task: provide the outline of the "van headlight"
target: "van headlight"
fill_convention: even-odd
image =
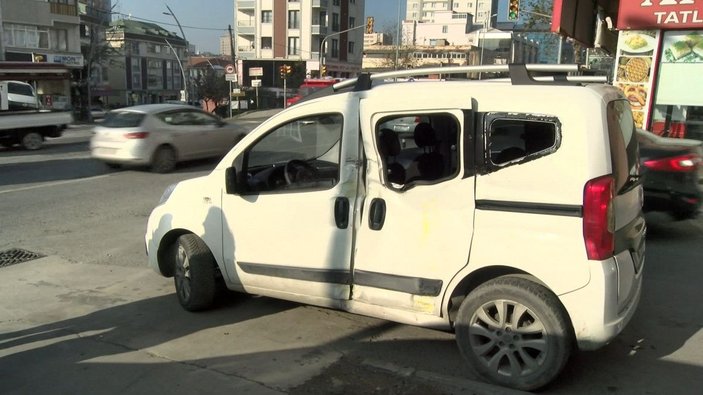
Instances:
[[[160,199],[159,204],[160,205],[166,202],[169,198],[172,193],[175,189],[178,184],[179,183],[176,183],[169,185],[164,191]]]

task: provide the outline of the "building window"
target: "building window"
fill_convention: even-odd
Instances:
[[[333,0],[333,6],[340,6],[340,0]]]
[[[354,54],[354,50],[355,44],[353,41],[349,41],[348,44],[348,53],[350,54]]]
[[[326,11],[321,11],[319,14],[319,23],[321,27],[326,27],[328,26],[327,19],[327,15]]]
[[[131,59],[132,85],[132,89],[141,89],[141,58],[132,57]]]
[[[272,11],[270,10],[264,10],[266,11],[261,11],[261,23],[272,23]]]
[[[339,57],[339,40],[337,39],[332,39],[332,57],[336,58]]]
[[[63,29],[52,29],[50,32],[50,41],[51,49],[61,51],[68,51],[68,37],[67,30]]]
[[[272,49],[272,37],[262,37],[261,40],[261,49]]]
[[[339,14],[335,13],[333,13],[332,16],[332,30],[335,31],[339,31],[340,29],[340,23]]]
[[[349,17],[349,27],[350,29],[355,27],[356,26],[355,21],[355,17]]]
[[[296,10],[290,10],[292,11],[288,11],[288,28],[291,29],[299,29],[300,27],[300,21],[299,19],[300,11]]]
[[[288,37],[288,55],[300,55],[299,41],[300,41],[299,37]]]
[[[163,89],[163,76],[162,61],[155,59],[150,59],[147,63],[147,79],[148,83],[147,87],[151,90],[158,90]]]
[[[442,27],[442,33],[446,33],[444,34],[448,33],[448,26],[444,25]]]
[[[49,32],[45,29],[41,29],[36,26],[5,23],[3,28],[4,32],[4,43],[6,47],[29,48],[49,49]]]

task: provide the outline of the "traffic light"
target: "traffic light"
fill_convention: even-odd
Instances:
[[[291,75],[292,69],[290,65],[281,65],[279,68],[280,75],[282,79],[288,78],[287,77],[290,73]]]
[[[324,77],[326,73],[326,65],[322,65],[320,68],[320,77]]]
[[[508,11],[507,20],[512,21],[517,21],[519,18],[520,4],[520,0],[509,0],[508,5]]]

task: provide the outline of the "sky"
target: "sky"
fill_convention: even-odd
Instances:
[[[138,20],[156,23],[163,27],[180,35],[179,29],[173,17],[162,13],[168,12],[166,5],[172,10],[182,27],[187,40],[196,46],[196,51],[219,53],[219,37],[227,33],[228,25],[233,25],[234,0],[170,0],[166,1],[154,0],[113,0],[114,7],[113,12],[121,13],[125,18],[129,15]],[[373,16],[375,20],[375,30],[381,31],[388,26],[395,26],[398,14],[398,5],[400,1],[400,19],[404,19],[406,0],[365,0],[365,16]]]

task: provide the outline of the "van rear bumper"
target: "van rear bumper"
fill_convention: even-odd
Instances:
[[[630,251],[626,250],[612,258],[602,261],[591,261],[591,278],[587,286],[572,292],[559,296],[571,319],[578,348],[582,350],[595,350],[607,344],[622,331],[634,315],[640,299],[642,285],[643,261],[636,266],[634,259],[642,259],[639,255],[633,256]]]

